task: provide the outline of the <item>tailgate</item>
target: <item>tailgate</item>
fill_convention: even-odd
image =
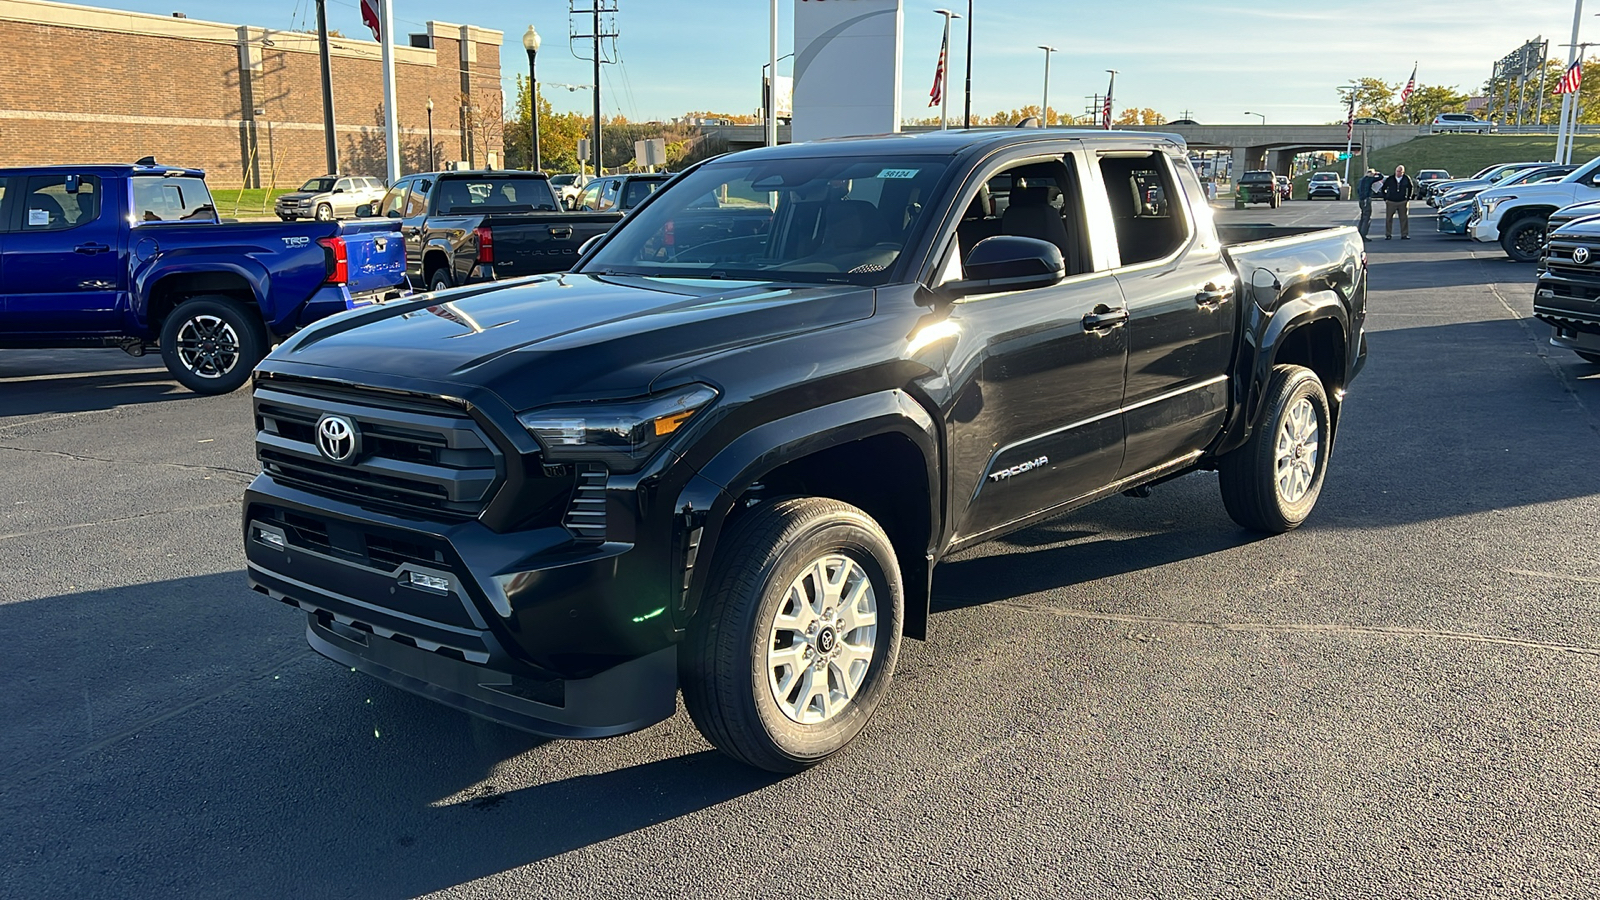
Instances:
[[[354,225],[345,227],[341,235],[345,242],[349,266],[347,288],[352,295],[383,292],[404,286],[406,261],[404,240],[399,232],[369,225]]]
[[[567,215],[500,217],[487,217],[482,224],[492,231],[494,246],[494,268],[496,279],[566,271],[578,260],[580,247],[592,237],[605,233],[622,218],[620,214],[604,213],[580,213]]]

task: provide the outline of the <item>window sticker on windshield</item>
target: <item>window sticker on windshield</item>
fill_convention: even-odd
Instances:
[[[33,227],[41,227],[49,225],[50,217],[48,210],[36,209],[30,209],[28,212],[28,226]]]
[[[907,169],[885,168],[876,177],[880,179],[910,179],[915,178],[919,171],[918,169]]]

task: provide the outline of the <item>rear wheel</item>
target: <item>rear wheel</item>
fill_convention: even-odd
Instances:
[[[696,615],[682,656],[681,677],[686,708],[702,734],[720,750],[747,764],[774,772],[793,773],[821,762],[847,745],[864,728],[888,691],[898,654],[903,616],[903,590],[893,546],[877,523],[856,507],[821,497],[775,501],[735,523],[718,552],[706,598]]]
[[[1537,261],[1543,250],[1546,221],[1543,216],[1527,216],[1516,221],[1502,233],[1501,244],[1506,253],[1514,262],[1532,262]]]
[[[1266,416],[1245,444],[1220,458],[1219,480],[1225,507],[1233,520],[1247,529],[1274,534],[1286,532],[1300,525],[1311,512],[1322,488],[1330,446],[1331,416],[1326,393],[1317,374],[1305,367],[1282,365],[1275,367],[1267,391]]]
[[[441,267],[435,271],[429,278],[429,291],[439,291],[446,290],[454,286],[452,277],[448,268]]]
[[[176,379],[190,390],[204,394],[225,394],[240,388],[266,353],[268,341],[264,325],[253,311],[227,297],[210,296],[191,299],[180,304],[163,323],[160,340],[163,361]]]

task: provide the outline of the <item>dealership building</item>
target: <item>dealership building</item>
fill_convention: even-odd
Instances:
[[[153,155],[162,163],[205,168],[214,187],[290,186],[326,171],[318,41],[315,32],[285,31],[36,0],[0,0],[0,86],[0,166],[129,161]],[[450,161],[497,166],[503,153],[500,53],[502,31],[429,21],[425,32],[401,37],[395,49],[402,169],[411,172]],[[344,36],[332,39],[330,52],[340,169],[345,173],[384,176],[386,167],[379,43]],[[430,99],[433,147],[429,148]]]

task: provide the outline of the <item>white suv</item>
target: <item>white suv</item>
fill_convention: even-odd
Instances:
[[[1494,130],[1494,126],[1492,122],[1478,118],[1469,114],[1459,113],[1440,113],[1432,122],[1431,130],[1436,133],[1449,132],[1463,132],[1488,133]]]
[[[1331,172],[1318,172],[1312,174],[1307,183],[1307,200],[1314,200],[1321,196],[1327,196],[1333,199],[1337,200],[1342,198],[1343,183],[1339,174]]]

